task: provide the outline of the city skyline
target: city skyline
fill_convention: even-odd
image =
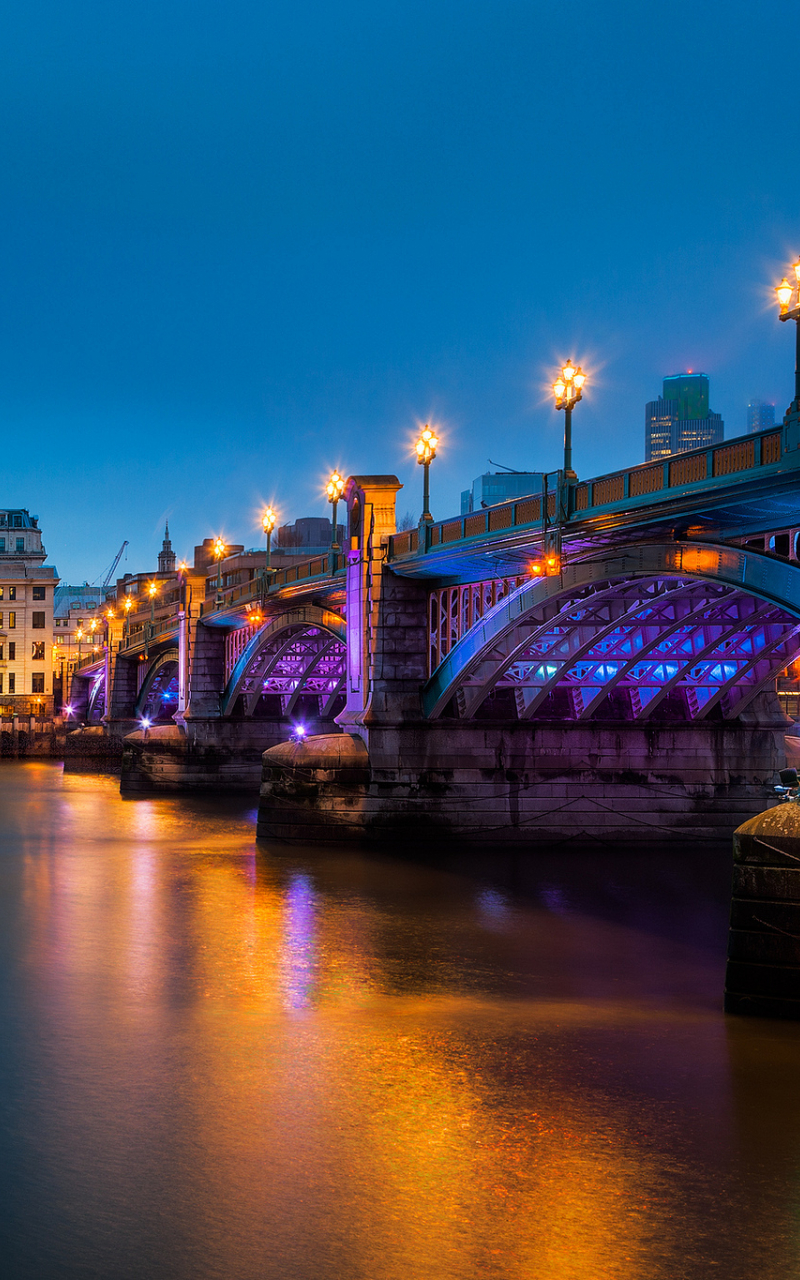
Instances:
[[[641,408],[667,369],[704,368],[715,384],[717,410],[735,432],[754,393],[776,403],[779,420],[791,397],[791,340],[776,318],[772,289],[800,249],[797,179],[784,162],[792,147],[791,122],[759,90],[798,19],[786,3],[759,14],[711,5],[683,15],[694,33],[676,66],[669,37],[683,11],[630,13],[630,4],[573,7],[569,95],[551,51],[562,37],[560,17],[533,7],[465,4],[454,18],[448,3],[380,10],[350,0],[333,12],[311,2],[298,13],[228,15],[202,2],[191,14],[170,0],[153,20],[116,4],[71,15],[49,2],[35,14],[12,5],[5,61],[3,272],[0,348],[6,502],[38,510],[65,579],[100,576],[126,537],[129,564],[155,563],[165,518],[171,518],[179,556],[213,531],[256,546],[260,510],[271,501],[287,519],[326,514],[322,485],[329,470],[396,473],[404,485],[398,509],[420,513],[419,475],[409,448],[419,423],[433,420],[441,443],[430,483],[434,514],[458,513],[462,489],[494,459],[519,471],[557,467],[563,423],[550,402],[552,375],[569,356],[590,374],[573,441],[576,470],[585,477],[641,461]],[[704,200],[653,185],[653,175],[702,171]],[[577,160],[570,188],[552,182],[553,166],[569,138]],[[673,93],[642,95],[630,68],[646,66],[654,81],[668,75]],[[705,90],[709,65],[724,68],[711,99]],[[90,511],[97,530],[88,547],[82,523]]]

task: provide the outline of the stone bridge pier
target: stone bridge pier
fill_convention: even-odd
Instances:
[[[741,821],[764,808],[776,772],[784,763],[785,720],[756,653],[783,662],[800,628],[798,617],[741,590],[741,564],[731,569],[679,554],[673,543],[644,556],[562,573],[558,580],[518,587],[508,598],[505,618],[502,600],[453,649],[452,671],[431,672],[431,580],[400,575],[385,564],[385,544],[394,527],[395,477],[352,478],[346,491],[351,533],[347,585],[347,702],[337,721],[342,732],[279,745],[265,752],[258,825],[259,839],[304,843],[377,842],[509,846],[519,849],[696,847],[699,855],[709,841],[727,842]],[[635,653],[656,655],[650,669],[616,658],[615,679],[624,668],[630,683],[601,697],[602,688],[569,685],[579,659],[596,660],[619,634],[634,641]],[[705,657],[731,654],[728,666],[710,666],[711,693],[690,684]],[[664,658],[678,646],[683,657],[664,668]],[[637,616],[648,620],[648,630],[631,626]],[[594,602],[595,615],[589,628],[586,607]],[[512,689],[509,674],[528,683]],[[559,654],[543,667],[542,653]],[[647,715],[647,700],[656,701],[656,712]]]

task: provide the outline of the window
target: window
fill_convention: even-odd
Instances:
[[[4,674],[0,673],[0,694],[4,693],[3,692],[3,675]]]
[[[43,661],[45,657],[45,642],[32,642],[32,659],[38,661]]]
[[[18,554],[24,552],[25,548],[24,537],[16,537],[16,551]]]
[[[44,585],[34,585],[32,591],[32,600],[44,601],[46,598],[46,589]]]
[[[32,629],[45,629],[45,611],[34,611],[32,615]]]
[[[9,588],[9,597],[8,595],[9,600],[16,600],[16,594],[17,590],[16,585],[10,585]]]
[[[4,554],[6,550],[6,540],[4,536],[0,538],[0,554]]]
[[[0,586],[0,600],[4,599],[4,593],[5,589],[4,586]]]
[[[8,618],[8,629],[16,629],[16,611],[9,611]]]
[[[32,684],[31,689],[32,693],[44,693],[44,672],[40,673],[36,673],[32,674]]]
[[[20,514],[14,514],[12,518],[12,527],[17,528],[23,528],[22,515]]]
[[[84,620],[79,618],[76,623],[77,627],[82,628],[84,624]]]
[[[12,673],[8,673],[8,693],[15,693],[15,673],[11,672]]]
[[[9,642],[9,660],[13,662],[16,658],[16,642]]]
[[[4,661],[4,647],[1,643],[0,646],[0,661]]]

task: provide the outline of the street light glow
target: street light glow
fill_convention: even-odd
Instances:
[[[277,518],[277,514],[271,506],[264,511],[262,518],[262,528],[265,533],[271,533],[274,528]]]
[[[215,559],[220,560],[224,556],[226,549],[226,545],[221,537],[217,537],[213,544],[213,554]]]
[[[326,491],[329,503],[337,503],[343,495],[344,481],[340,473],[335,469],[329,479],[326,486]]]
[[[785,276],[777,287],[776,285],[776,291],[782,314],[787,311],[792,298],[793,288]]]
[[[439,441],[437,437],[430,427],[426,424],[417,441],[415,447],[418,464],[429,464],[435,457]]]

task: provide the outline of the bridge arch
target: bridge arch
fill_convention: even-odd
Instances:
[[[749,549],[716,544],[680,542],[637,545],[587,556],[564,566],[561,576],[528,580],[491,609],[462,636],[432,674],[423,691],[423,710],[430,719],[450,712],[467,719],[491,714],[566,721],[586,720],[597,714],[642,722],[658,711],[669,719],[701,720],[713,713],[729,720],[739,715],[770,678],[787,665],[800,649],[800,567]]]
[[[303,695],[317,696],[320,718],[330,717],[337,699],[344,691],[346,668],[346,623],[340,615],[314,605],[297,606],[269,621],[254,634],[233,667],[222,698],[221,715],[231,715],[239,700],[244,716],[253,716],[262,694],[275,695],[280,699],[281,715],[291,716]]]
[[[177,707],[177,680],[179,653],[177,648],[170,648],[158,655],[145,674],[134,705],[134,715],[139,718],[158,719],[162,705],[166,705],[172,713]]]

